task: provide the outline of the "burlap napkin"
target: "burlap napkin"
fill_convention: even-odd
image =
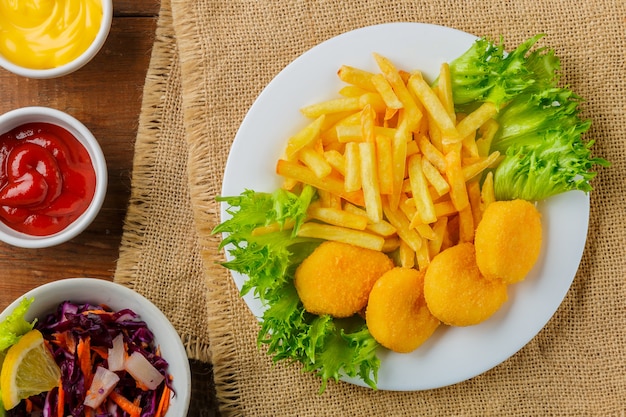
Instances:
[[[135,149],[132,177],[132,188],[114,280],[134,289],[153,301],[167,316],[178,331],[190,358],[210,362],[208,327],[203,265],[192,213],[188,181],[187,158],[181,84],[180,60],[173,30],[170,2],[166,0],[162,4],[150,64],[146,78]]]
[[[626,98],[625,91],[626,4],[621,0],[531,0],[516,2],[489,0],[377,1],[244,1],[172,0],[170,17],[168,1],[164,1],[158,37],[145,89],[145,98],[137,141],[132,198],[116,278],[152,298],[172,319],[189,348],[190,356],[212,360],[218,397],[224,414],[269,416],[372,415],[408,416],[421,415],[538,415],[625,416],[626,376],[626,307],[625,253],[626,233],[621,221],[626,210],[626,156],[624,148]],[[216,249],[220,239],[210,233],[219,220],[219,209],[213,198],[220,192],[222,175],[229,148],[245,113],[264,86],[287,64],[313,46],[342,32],[368,25],[396,21],[428,22],[453,27],[480,36],[503,37],[512,46],[539,32],[547,33],[545,42],[556,49],[563,62],[564,81],[587,100],[584,114],[595,122],[588,136],[596,140],[595,153],[612,161],[613,167],[601,170],[592,193],[588,241],[578,274],[568,295],[552,320],[523,350],[489,372],[460,384],[435,390],[409,393],[374,391],[345,383],[331,384],[323,395],[318,395],[319,380],[301,373],[298,366],[271,365],[270,359],[255,346],[258,324],[238,295],[229,273],[216,264],[224,258]]]

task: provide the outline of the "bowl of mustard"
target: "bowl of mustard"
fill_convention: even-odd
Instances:
[[[24,77],[43,79],[60,77],[72,73],[85,65],[100,51],[108,36],[111,25],[113,10],[112,0],[64,0],[30,1],[0,0],[0,66],[7,70]]]

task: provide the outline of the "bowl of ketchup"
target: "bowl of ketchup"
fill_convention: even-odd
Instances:
[[[82,232],[96,217],[102,205],[106,192],[108,178],[105,158],[97,140],[85,125],[67,113],[46,107],[24,107],[0,115],[0,240],[11,245],[27,248],[39,248],[52,246],[68,241]]]
[[[0,0],[0,66],[16,74],[31,78],[38,78],[42,79],[59,77],[74,72],[89,62],[99,51],[107,39],[111,26],[113,11],[112,0],[62,0],[30,1]]]

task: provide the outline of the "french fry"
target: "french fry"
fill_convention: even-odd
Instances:
[[[327,192],[329,191],[319,189],[318,191],[317,189],[318,200],[311,202],[309,207],[315,206],[328,207],[330,206],[330,197],[331,193]]]
[[[495,196],[494,185],[493,180],[493,176],[492,172],[488,172],[483,182],[482,186],[481,191],[482,211],[484,212],[488,205],[495,201],[496,201]]]
[[[463,138],[462,143],[462,150],[464,154],[470,157],[479,157],[478,148],[476,142],[476,131],[474,131]]]
[[[351,192],[357,191],[361,189],[361,161],[358,143],[354,142],[350,142],[346,144],[344,158],[345,156],[345,169],[344,186],[346,191]]]
[[[374,233],[387,238],[396,234],[396,228],[384,219],[379,222],[375,223],[368,222],[366,229]],[[343,208],[345,211],[363,216],[367,218],[367,214],[365,210],[361,208],[349,203],[345,203]]]
[[[389,201],[391,209],[395,210],[398,206],[405,176],[407,152],[407,146],[410,136],[410,132],[407,119],[404,117],[405,111],[401,109],[399,126],[392,140],[392,152],[393,174],[393,190]]]
[[[314,119],[326,114],[360,110],[362,106],[360,97],[350,97],[346,98],[339,98],[313,104],[304,107],[300,109],[301,113],[306,117]]]
[[[361,179],[366,211],[370,220],[374,223],[381,221],[383,215],[382,204],[378,179],[378,172],[376,156],[375,144],[368,142],[358,143],[361,160]]]
[[[366,93],[359,97],[359,103],[361,108],[365,108],[365,106],[369,105],[378,113],[384,113],[386,109],[386,105],[384,101],[381,96],[377,93]]]
[[[443,137],[450,140],[461,140],[462,138],[439,98],[428,84],[423,78],[421,72],[417,71],[411,74],[409,81],[409,87],[416,95],[439,128]]]
[[[446,168],[446,161],[444,156],[442,152],[424,135],[420,135],[417,140],[418,145],[425,158],[433,165],[442,173],[444,173]]]
[[[433,226],[433,230],[435,237],[427,242],[428,246],[430,258],[431,259],[435,257],[441,251],[447,226],[448,218],[449,217],[443,216],[438,218],[437,222]]]
[[[374,75],[373,73],[347,65],[342,65],[338,71],[338,75],[339,79],[346,83],[356,86],[368,91],[373,92],[377,91],[375,87],[371,80]]]
[[[387,108],[384,115],[383,119],[385,123],[389,122],[391,120],[397,115],[398,109]]]
[[[385,242],[381,251],[385,253],[389,253],[399,249],[400,245],[402,241],[399,237],[394,235],[394,236],[389,237],[385,238]]]
[[[419,153],[420,151],[416,141],[414,140],[409,140],[407,143],[407,158],[411,156]]]
[[[340,124],[335,127],[336,135],[336,140],[343,143],[350,142],[360,142],[365,141],[362,130],[362,126],[359,124]],[[374,133],[377,135],[382,135],[392,137],[396,134],[396,128],[391,128],[380,126],[374,126]]]
[[[309,146],[301,149],[298,155],[298,159],[308,167],[320,178],[326,177],[331,173],[332,169],[330,165],[322,155],[313,149]]]
[[[329,194],[328,192],[329,196],[326,207],[329,208],[339,210],[343,209],[342,208],[342,199],[338,195],[330,193]]]
[[[477,146],[479,155],[484,157],[488,155],[490,150],[491,145],[493,138],[499,127],[499,124],[494,119],[490,119],[484,123],[478,130],[480,137],[476,141]]]
[[[345,176],[346,170],[346,164],[344,156],[338,151],[334,149],[330,149],[332,150],[325,151],[323,155],[326,160],[330,165],[334,169],[340,173],[341,175]]]
[[[446,217],[454,214],[458,212],[451,200],[446,200],[448,201],[443,201],[434,203],[435,212],[438,219],[442,217]]]
[[[387,107],[391,109],[399,109],[403,107],[403,105],[399,98],[398,98],[391,85],[388,81],[382,74],[379,73],[374,75],[371,79],[372,83],[376,89],[383,99]]]
[[[480,190],[480,184],[478,180],[473,180],[467,183],[468,196],[473,217],[473,222],[476,227],[482,218],[482,210]]]
[[[358,206],[362,206],[364,202],[363,194],[361,190],[353,192],[346,191],[342,180],[331,175],[321,178],[317,177],[310,169],[297,163],[281,159],[277,161],[276,169],[276,173],[281,176],[295,180],[312,186],[318,189],[322,189],[338,195],[340,197]]]
[[[437,192],[438,196],[442,196],[449,192],[450,188],[449,184],[436,167],[426,158],[422,158],[422,170],[424,175],[426,179],[432,186]]]
[[[459,217],[458,215],[459,223],[459,242],[472,242],[474,238],[474,231],[475,229],[471,205],[467,205],[463,210],[459,211]]]
[[[492,118],[497,112],[497,107],[492,102],[486,102],[462,119],[456,126],[458,134],[463,138],[475,132],[486,122]]]
[[[404,241],[416,252],[418,251],[422,243],[421,236],[413,229],[409,228],[409,221],[405,215],[399,210],[393,210],[387,202],[383,202],[383,210],[387,219],[396,229],[398,236]]]
[[[374,143],[375,139],[375,132],[376,114],[371,105],[367,104],[363,109],[361,115],[361,133],[364,141]]]
[[[400,240],[400,243],[398,249],[398,257],[400,266],[406,268],[413,268],[415,265],[416,252],[404,241]]]
[[[432,115],[426,112],[428,121],[428,136],[432,145],[441,152],[443,153],[444,149],[443,140],[442,134],[440,129],[436,123]]]
[[[419,270],[425,270],[430,263],[431,258],[430,257],[429,250],[426,239],[422,238],[422,244],[419,249],[416,253],[416,257]]]
[[[393,191],[393,166],[392,143],[390,136],[377,135],[375,139],[376,147],[376,153],[378,161],[378,178],[380,186],[380,194],[391,195]]]
[[[360,87],[353,85],[349,85],[341,88],[338,93],[342,96],[345,97],[359,97],[371,91],[369,91]]]
[[[446,161],[447,162],[446,173],[450,187],[450,197],[457,211],[460,211],[466,208],[469,204],[469,200],[467,194],[467,190],[465,185],[465,181],[461,165],[460,152],[457,150],[452,150],[445,155]]]
[[[364,140],[362,133],[362,129],[360,124],[351,125],[345,124],[335,126],[336,137],[337,141],[342,143],[353,142],[360,142]]]
[[[430,225],[425,224],[421,223],[423,224],[416,224],[415,226],[415,230],[419,233],[421,237],[425,239],[430,240],[434,239],[436,236],[433,229]]]
[[[285,159],[291,160],[295,160],[299,151],[303,148],[310,145],[317,140],[320,134],[322,126],[324,122],[325,116],[321,115],[312,122],[298,132],[288,140],[285,152]]]
[[[456,115],[454,106],[450,72],[449,64],[445,62],[441,64],[440,69],[438,80],[437,89],[437,94],[444,108],[448,114],[453,123],[456,123]]]
[[[423,223],[427,224],[435,222],[437,219],[432,199],[429,192],[427,182],[422,169],[422,159],[420,155],[414,155],[409,158],[408,164],[409,180],[410,178],[411,189],[416,208]]]
[[[493,151],[488,157],[482,158],[475,162],[471,164],[466,165],[462,167],[463,175],[466,182],[471,180],[498,161],[500,154],[498,151]]]
[[[368,217],[346,211],[339,208],[323,207],[318,207],[314,206],[309,208],[307,213],[310,218],[318,220],[328,224],[345,227],[357,230],[365,230],[368,223]]]
[[[388,59],[380,55],[375,53],[374,57],[385,78],[386,78],[398,98],[401,102],[404,110],[407,123],[407,127],[408,131],[414,131],[417,127],[422,117],[422,113],[415,102],[401,75],[393,63]]]
[[[356,230],[343,227],[312,222],[308,222],[301,225],[296,236],[315,238],[336,241],[350,244],[374,250],[381,251],[385,243],[385,238],[364,231]]]

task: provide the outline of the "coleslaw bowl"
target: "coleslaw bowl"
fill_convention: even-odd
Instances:
[[[188,358],[184,347],[176,330],[164,314],[149,300],[135,291],[120,284],[101,279],[91,278],[68,278],[44,284],[29,291],[12,302],[0,315],[0,320],[4,320],[20,303],[25,298],[34,299],[24,319],[30,321],[34,319],[43,320],[48,314],[53,313],[62,302],[69,301],[76,303],[88,303],[98,305],[105,305],[116,311],[124,309],[132,309],[154,334],[154,342],[160,349],[161,355],[168,363],[168,372],[172,377],[171,385],[174,391],[166,417],[183,417],[187,415],[191,392],[191,375]]]

